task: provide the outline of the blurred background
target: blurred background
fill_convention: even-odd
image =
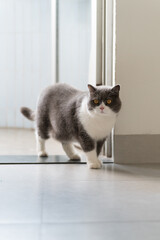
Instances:
[[[21,115],[19,110],[21,106],[26,106],[35,109],[37,99],[39,94],[43,88],[53,83],[52,72],[54,67],[52,64],[52,33],[55,29],[52,30],[52,0],[0,0],[0,76],[0,81],[1,85],[0,92],[1,99],[0,104],[0,110],[1,114],[0,121],[0,127],[11,127],[30,128],[34,126]],[[56,82],[66,82],[75,86],[81,89],[85,89],[88,79],[88,73],[91,35],[90,16],[91,5],[90,0],[59,0],[57,10],[57,21],[56,25],[57,37],[57,68],[58,72]]]
[[[60,0],[56,1],[48,0],[0,0],[0,92],[0,139],[3,143],[0,146],[0,154],[6,154],[21,153],[21,148],[23,153],[31,154],[35,153],[35,144],[33,131],[25,129],[34,129],[33,123],[24,118],[20,113],[20,107],[25,106],[35,109],[38,96],[45,87],[56,82],[65,82],[85,91],[88,80],[89,66],[89,61],[91,46],[91,0]],[[54,153],[63,153],[61,146],[59,151]],[[53,75],[53,72],[56,72],[56,79]],[[12,150],[10,146],[14,146]],[[54,42],[57,45],[53,46]],[[20,145],[21,141],[24,144]]]

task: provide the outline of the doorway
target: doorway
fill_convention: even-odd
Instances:
[[[82,90],[87,90],[87,84],[91,83],[95,85],[112,85],[114,81],[114,10],[115,6],[114,1],[96,0],[51,0],[31,1],[25,0],[21,1],[13,0],[11,5],[6,1],[0,1],[1,23],[6,23],[0,25],[1,41],[0,71],[1,87],[0,91],[1,97],[0,108],[1,112],[0,127],[1,137],[6,140],[1,146],[0,155],[7,155],[7,151],[13,149],[9,154],[16,155],[20,155],[20,148],[24,150],[24,154],[35,155],[34,131],[33,132],[34,125],[21,115],[19,110],[21,106],[27,106],[35,110],[37,98],[42,89],[48,85],[57,82],[65,82],[74,86]],[[111,159],[113,148],[111,135],[103,150],[103,154],[107,156]],[[62,149],[56,141],[48,144],[49,149],[52,149],[51,154],[64,154]]]

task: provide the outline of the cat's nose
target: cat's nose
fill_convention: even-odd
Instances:
[[[99,107],[101,108],[99,109],[104,110],[104,107],[102,106]]]

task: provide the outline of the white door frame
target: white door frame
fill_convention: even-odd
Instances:
[[[106,33],[105,38],[105,45],[106,43],[105,54],[106,58],[105,65],[105,72],[106,70],[105,79],[105,84],[112,86],[115,85],[115,50],[116,46],[115,39],[115,22],[116,4],[116,0],[104,0],[106,1],[105,12],[106,12],[105,17],[105,24],[106,22],[105,29]],[[113,130],[110,135],[107,141],[107,143],[105,143],[105,148],[104,150],[107,157],[113,158],[114,147],[114,143],[113,138],[114,140],[113,134],[114,136],[114,130]]]
[[[92,36],[91,53],[90,60],[89,79],[89,83],[97,85],[109,85],[111,86],[115,84],[115,0],[91,0],[91,14],[92,32]],[[113,131],[109,137],[104,147],[103,153],[108,157],[113,157]]]
[[[51,52],[52,50],[51,57],[51,72],[52,76],[51,74],[52,83],[56,83],[58,81],[57,76],[58,78],[57,60],[58,48],[57,43],[58,45],[57,36],[57,19],[58,21],[57,16],[57,0],[51,0]]]

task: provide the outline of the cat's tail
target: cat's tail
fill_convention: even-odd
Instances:
[[[26,107],[21,107],[21,109],[20,110],[23,115],[28,119],[32,121],[36,120],[35,119],[35,112],[30,109]]]

